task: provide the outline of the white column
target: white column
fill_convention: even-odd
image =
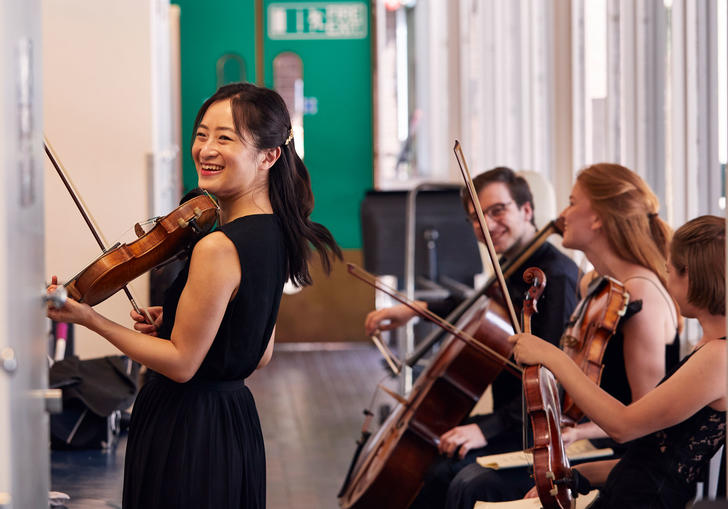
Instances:
[[[130,2],[71,0],[45,0],[41,3],[43,30],[43,68],[44,130],[110,245],[117,240],[129,242],[136,238],[130,227],[154,214],[149,207],[154,188],[151,184],[149,157],[168,146],[172,128],[167,125],[163,132],[157,131],[170,109],[162,104],[162,99],[169,100],[169,78],[157,75],[169,69],[169,51],[159,50],[159,45],[170,36],[156,23],[166,15],[161,10],[167,0],[149,0]],[[46,265],[51,273],[66,281],[100,255],[100,250],[53,169],[46,162]],[[75,336],[77,353],[83,358],[117,353],[116,349],[89,331],[79,327]],[[130,327],[130,304],[121,291],[97,306],[101,314]],[[139,305],[144,307],[148,301],[148,274],[131,283]]]
[[[0,2],[0,73],[3,77],[0,95],[0,170],[4,184],[0,186],[0,279],[3,283],[0,295],[0,507],[11,509],[48,508],[49,472],[49,421],[44,404],[44,390],[47,386],[48,368],[47,320],[42,299],[45,287],[44,253],[43,184],[41,64],[43,57],[41,40],[41,2],[34,0],[12,0]]]
[[[674,0],[672,10],[672,49],[671,146],[672,186],[674,214],[673,219],[674,224],[680,224],[697,215],[708,213],[719,213],[718,202],[721,187],[718,154],[717,125],[717,64],[716,9],[715,2],[684,0]]]
[[[417,141],[417,175],[429,180],[440,176],[439,180],[445,180],[450,172],[448,168],[455,172],[451,155],[449,135],[450,84],[452,80],[448,73],[448,4],[437,0],[424,0],[417,3],[415,9],[416,32],[415,37],[415,54],[416,104],[422,111],[422,119],[419,126]]]

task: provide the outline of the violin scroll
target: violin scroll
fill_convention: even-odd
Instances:
[[[531,318],[537,311],[537,302],[544,290],[546,285],[546,277],[543,271],[536,267],[531,267],[524,271],[523,277],[524,281],[530,285],[523,302],[522,315],[523,331],[531,333]]]
[[[531,267],[524,271],[523,280],[530,286],[523,304],[524,313],[525,315],[527,308],[529,315],[532,315],[538,312],[537,307],[537,302],[545,289],[546,283],[546,277],[543,271],[536,267]]]

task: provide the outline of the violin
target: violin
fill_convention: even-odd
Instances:
[[[117,245],[107,250],[64,285],[69,295],[75,300],[94,306],[119,291],[130,281],[187,250],[201,236],[209,231],[218,220],[219,208],[209,195],[201,195],[186,201],[166,216],[155,219],[155,225],[145,234],[138,222],[134,227],[138,238],[130,243]]]
[[[131,281],[151,269],[173,258],[186,250],[201,236],[208,232],[219,219],[219,207],[210,195],[206,193],[186,201],[165,217],[156,219],[153,227],[146,234],[139,223],[135,224],[134,230],[138,238],[129,244],[117,244],[107,249],[61,165],[50,148],[48,142],[44,139],[44,148],[47,155],[90,230],[103,252],[101,256],[95,260],[64,285],[65,290],[73,299],[93,306],[103,301],[120,290],[124,290],[135,311],[146,316],[148,323],[153,323],[150,316],[140,310],[126,285]]]
[[[561,339],[561,347],[593,382],[599,386],[603,369],[602,361],[609,341],[616,330],[621,318],[625,313],[629,302],[629,294],[622,283],[611,277],[604,276],[595,280],[590,284],[585,297],[575,311]],[[572,398],[566,393],[563,400],[562,425],[574,425],[584,417],[583,413],[575,404]]]
[[[544,509],[570,509],[572,505],[572,497],[570,487],[571,471],[569,461],[564,448],[560,430],[560,410],[558,386],[552,373],[546,368],[540,365],[533,365],[525,368],[522,375],[525,404],[533,432],[533,445],[531,449],[533,457],[533,475],[539,497]],[[524,271],[524,279],[530,286],[522,309],[524,332],[531,333],[531,316],[537,312],[537,301],[546,286],[546,277],[540,269],[532,267]]]

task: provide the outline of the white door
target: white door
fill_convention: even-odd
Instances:
[[[43,390],[47,384],[47,361],[46,320],[42,298],[44,282],[43,162],[42,158],[40,69],[41,59],[41,21],[40,0],[11,0],[0,2],[0,145],[0,311],[0,509],[48,508],[49,469],[48,418],[44,406]]]

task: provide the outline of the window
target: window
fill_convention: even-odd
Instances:
[[[275,57],[273,64],[274,88],[283,98],[288,109],[295,140],[296,153],[303,159],[304,155],[304,129],[303,122],[304,108],[303,67],[301,58],[293,52],[283,52]]]

